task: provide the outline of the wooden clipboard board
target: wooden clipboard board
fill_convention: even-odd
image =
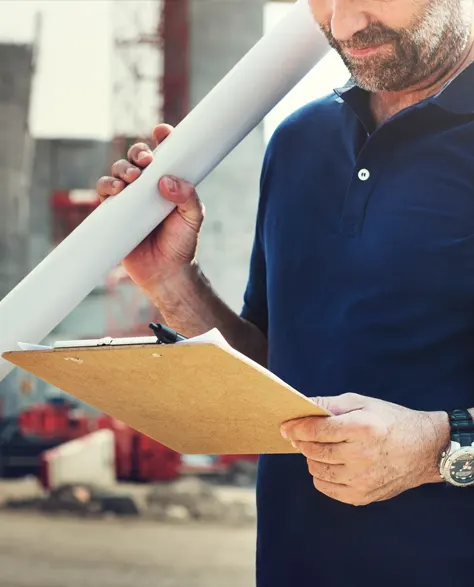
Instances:
[[[279,454],[295,452],[291,445],[280,436],[280,426],[284,421],[301,417],[330,415],[294,389],[248,362],[242,360],[216,344],[204,344],[192,345],[142,345],[5,352],[2,357],[17,366],[178,452],[185,454]]]

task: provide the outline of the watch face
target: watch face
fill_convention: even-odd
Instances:
[[[470,484],[474,482],[474,454],[463,454],[456,458],[452,463],[450,469],[450,473],[453,480],[459,484],[466,485]]]

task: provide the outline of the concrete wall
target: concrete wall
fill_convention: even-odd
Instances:
[[[32,64],[33,56],[31,47],[26,45],[17,45],[5,44],[0,46],[0,300],[24,277],[28,270],[29,204],[29,192],[31,176],[33,144],[28,127],[28,117],[32,79]],[[16,396],[12,392],[17,390],[17,370],[0,384],[0,398],[7,393],[13,402]]]
[[[0,45],[0,300],[25,276],[27,269],[28,210],[28,195],[31,173],[32,141],[28,128],[28,116],[32,75],[32,48],[25,45]]]
[[[247,280],[249,259],[253,238],[260,172],[264,153],[263,125],[259,125],[200,186],[199,193],[206,206],[206,219],[200,244],[199,255],[200,264],[221,297],[236,311],[240,311],[243,291]],[[191,106],[195,106],[254,45],[263,35],[263,0],[191,0],[191,30],[190,49],[191,69],[190,90]]]
[[[35,142],[31,184],[29,188],[30,196],[29,216],[27,224],[28,236],[25,258],[27,271],[33,269],[53,249],[52,234],[52,209],[50,203],[51,194],[56,190],[93,189],[98,178],[106,172],[110,154],[110,145],[106,142],[82,140],[50,140],[43,139]],[[44,342],[61,338],[76,338],[92,336],[102,336],[105,330],[106,304],[105,292],[99,288],[82,302],[55,330]],[[0,397],[4,397],[4,411],[8,414],[14,413],[27,404],[42,400],[45,394],[52,390],[43,382],[32,377],[16,368],[5,381],[0,383]],[[29,389],[28,393],[21,394],[21,389]],[[2,203],[0,218],[3,211]]]
[[[110,148],[108,142],[89,140],[66,140],[42,139],[36,141],[33,170],[32,193],[30,208],[30,227],[29,260],[30,269],[34,267],[51,251],[53,246],[51,239],[52,231],[50,201],[52,192],[56,190],[93,189],[98,178],[106,172]]]

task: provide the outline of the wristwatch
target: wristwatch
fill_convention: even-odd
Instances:
[[[458,409],[448,413],[450,425],[450,435],[451,441],[449,446],[446,451],[442,454],[440,468],[440,473],[446,482],[457,487],[465,487],[474,486],[474,420],[469,411],[462,409]]]

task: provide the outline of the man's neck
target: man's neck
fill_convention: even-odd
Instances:
[[[372,93],[370,97],[370,105],[374,120],[377,127],[399,112],[436,94],[452,79],[453,79],[474,61],[474,38],[469,44],[468,48],[460,59],[442,75],[435,75],[430,79],[416,87],[411,88],[401,92],[386,92]]]

